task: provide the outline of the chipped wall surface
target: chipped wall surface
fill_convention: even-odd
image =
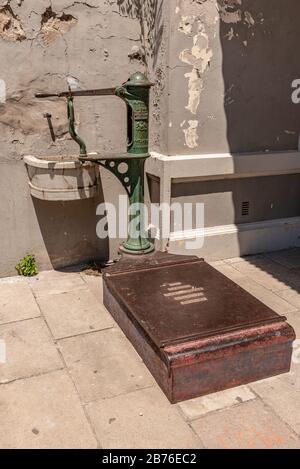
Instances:
[[[220,18],[216,0],[208,0],[197,1],[189,0],[176,0],[172,2],[170,46],[169,107],[169,120],[171,124],[168,141],[168,153],[196,153],[207,152],[211,146],[211,151],[220,151],[220,141],[226,133],[226,124],[223,116],[222,99],[224,92],[224,85],[222,80],[221,67],[222,60],[220,38],[218,33]],[[217,131],[215,135],[208,134],[208,129],[215,127]],[[212,139],[219,144],[212,144]],[[181,112],[179,116],[179,107]]]
[[[14,13],[12,9],[8,3],[0,8],[0,33],[2,38],[8,41],[23,41],[26,37],[20,21],[18,17]]]
[[[172,155],[178,153],[246,152],[296,149],[299,130],[298,110],[291,100],[291,83],[298,75],[298,55],[300,2],[296,0],[288,0],[284,2],[264,0],[170,0],[171,20],[169,72],[169,122],[168,153]],[[197,130],[192,139],[190,121],[197,122]]]
[[[69,0],[10,1],[0,2],[0,8],[13,13],[13,21],[17,21],[18,26],[0,31],[1,49],[1,62],[7,64],[1,68],[0,77],[6,84],[6,104],[1,109],[0,116],[1,134],[5,149],[2,144],[3,158],[20,159],[24,154],[40,152],[44,153],[55,153],[74,152],[77,146],[67,137],[66,108],[63,100],[37,101],[34,97],[34,91],[53,90],[66,90],[68,76],[77,83],[78,88],[105,87],[122,84],[135,69],[144,69],[145,65],[142,61],[131,60],[128,56],[133,46],[141,44],[139,19],[129,17],[127,13],[120,11],[120,1],[100,1],[91,0],[84,2]],[[125,109],[116,97],[111,100],[104,99],[76,100],[76,109],[79,128],[83,136],[87,140],[89,151],[99,147],[108,150],[117,149],[124,145],[125,139],[124,119]],[[53,127],[57,138],[55,142],[52,141],[46,121],[43,117],[43,112],[49,112],[52,116]],[[22,40],[18,38],[19,27],[22,32]],[[106,119],[109,111],[111,119]],[[115,135],[121,135],[118,140]]]
[[[123,83],[136,70],[144,71],[155,84],[151,96],[151,148],[166,155],[284,150],[297,148],[299,129],[298,107],[291,102],[291,82],[298,77],[299,65],[298,51],[300,4],[298,0],[187,0],[0,0],[0,139],[0,233],[2,241],[2,256],[0,260],[0,276],[14,273],[13,265],[28,251],[36,252],[41,268],[63,265],[91,258],[115,257],[118,241],[111,241],[109,245],[95,237],[96,205],[104,199],[108,202],[117,203],[117,196],[124,191],[114,176],[101,170],[103,193],[95,200],[57,204],[35,202],[29,195],[25,170],[22,159],[25,154],[44,155],[78,153],[78,147],[69,137],[67,129],[66,104],[63,99],[38,100],[33,97],[36,91],[61,91],[69,85],[74,89],[109,87]],[[125,106],[117,97],[79,98],[75,100],[76,125],[79,133],[86,142],[89,151],[123,151],[126,145]],[[51,134],[45,114],[50,114],[53,130]]]

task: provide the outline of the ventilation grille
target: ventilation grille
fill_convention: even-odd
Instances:
[[[248,216],[249,214],[250,202],[248,201],[244,201],[243,203],[242,201],[241,212],[242,216]]]

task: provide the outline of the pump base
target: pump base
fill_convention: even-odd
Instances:
[[[150,242],[150,247],[144,250],[134,251],[135,250],[130,250],[124,247],[124,245],[120,245],[119,248],[119,252],[135,256],[138,256],[151,253],[153,252],[155,248],[153,244],[151,243]]]

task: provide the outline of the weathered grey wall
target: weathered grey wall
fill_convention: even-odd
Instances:
[[[235,224],[252,223],[270,220],[293,217],[298,217],[300,212],[300,174],[291,174],[289,175],[228,179],[224,179],[209,181],[192,181],[181,183],[174,183],[172,187],[171,198],[172,203],[175,202],[182,204],[186,203],[202,203],[205,205],[204,222],[204,227],[210,227]],[[243,212],[243,203],[248,203],[248,211]]]
[[[297,46],[299,42],[300,20],[300,1],[294,0],[170,0],[171,14],[169,97],[169,127],[168,154],[185,153],[241,152],[292,149],[297,149],[299,129],[299,113],[297,107],[291,100],[291,82],[298,77],[299,67],[299,57]]]
[[[78,149],[68,136],[66,122],[66,108],[64,100],[35,100],[34,91],[67,89],[67,79],[80,88],[108,87],[120,84],[135,70],[145,71],[156,84],[152,92],[151,105],[151,149],[168,155],[297,149],[299,129],[298,108],[291,101],[291,81],[297,78],[300,6],[299,0],[167,0],[0,0],[0,195],[1,204],[0,232],[1,240],[0,275],[13,274],[15,263],[28,251],[36,253],[41,268],[64,265],[93,258],[111,258],[116,255],[118,240],[102,241],[95,237],[97,218],[94,209],[103,199],[116,204],[118,194],[124,192],[115,178],[101,170],[103,193],[93,200],[63,204],[35,202],[30,198],[22,157],[27,154],[74,154]],[[125,148],[125,106],[117,98],[75,99],[78,132],[87,142],[88,150],[118,151]],[[53,143],[44,115],[45,111],[51,113],[55,139]]]
[[[118,193],[124,193],[116,178],[102,170],[102,193],[98,198],[84,201],[59,203],[32,200],[28,192],[26,172],[22,159],[25,154],[39,155],[70,154],[78,153],[78,148],[67,134],[66,105],[63,99],[38,100],[33,97],[36,91],[57,91],[67,89],[67,79],[80,88],[110,87],[121,84],[136,70],[147,71],[151,77],[159,79],[153,95],[153,114],[152,139],[157,148],[163,128],[160,124],[163,119],[163,92],[165,76],[164,53],[165,33],[163,27],[164,6],[162,1],[92,0],[83,1],[63,0],[0,0],[0,164],[0,236],[1,240],[0,271],[1,276],[13,274],[16,262],[28,252],[36,254],[40,268],[56,267],[93,258],[111,258],[116,255],[118,240],[110,240],[110,250],[107,242],[96,238],[96,205],[104,199],[115,204]],[[78,131],[87,143],[89,151],[113,151],[124,150],[126,142],[125,117],[125,106],[117,97],[105,98],[80,98],[75,101]],[[52,141],[47,122],[43,115],[46,111],[50,113],[56,141]]]

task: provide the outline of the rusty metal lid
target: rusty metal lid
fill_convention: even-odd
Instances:
[[[205,262],[192,258],[190,262],[179,262],[163,263],[139,265],[138,269],[132,271],[128,266],[128,261],[124,263],[124,269],[122,273],[122,260],[115,269],[107,270],[105,281],[109,289],[128,316],[135,320],[157,346],[161,348],[168,345],[230,332],[274,322],[285,321],[286,318],[277,314],[243,289]]]

